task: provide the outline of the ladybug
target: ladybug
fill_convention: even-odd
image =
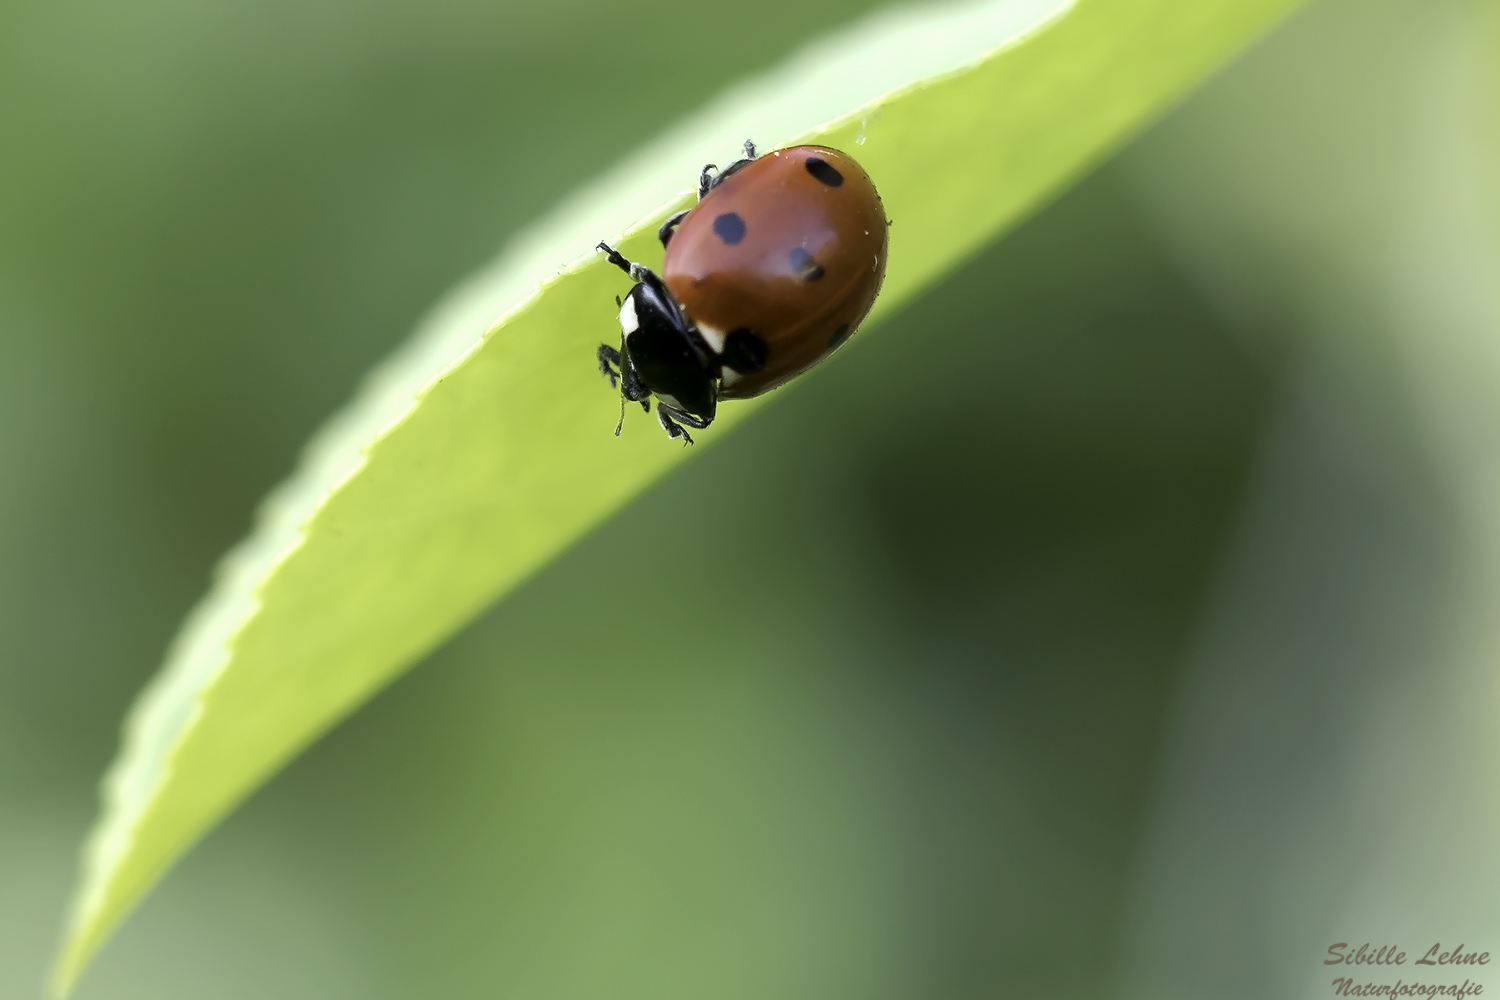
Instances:
[[[721,400],[751,398],[787,382],[826,357],[850,337],[871,308],[883,280],[887,254],[887,222],[879,195],[865,171],[845,153],[819,146],[794,146],[757,157],[753,143],[745,142],[745,156],[720,171],[711,163],[699,175],[697,204],[665,221],[657,234],[666,251],[661,275],[628,260],[604,242],[597,247],[636,283],[620,305],[621,347],[601,344],[597,352],[599,370],[622,395],[621,426],[625,401],[639,402],[649,412],[649,397],[656,396],[658,420],[671,438],[693,443],[686,429],[708,428]]]

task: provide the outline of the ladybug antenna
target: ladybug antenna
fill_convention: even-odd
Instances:
[[[625,413],[626,399],[623,390],[620,396],[620,417],[614,432],[615,437],[620,437],[623,421]]]

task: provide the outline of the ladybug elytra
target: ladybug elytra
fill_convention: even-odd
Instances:
[[[717,172],[711,163],[700,173],[697,205],[666,220],[657,233],[666,250],[661,277],[602,243],[598,247],[637,283],[620,304],[621,348],[602,344],[596,352],[600,370],[621,392],[623,401],[639,402],[649,411],[650,396],[657,398],[657,417],[669,436],[693,443],[685,428],[702,429],[714,420],[718,400],[751,398],[796,377],[846,342],[869,311],[879,291],[885,270],[888,225],[878,193],[863,169],[844,153],[820,146],[796,146],[757,157],[753,143],[745,143],[745,157]]]

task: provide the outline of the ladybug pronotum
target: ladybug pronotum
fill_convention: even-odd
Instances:
[[[746,157],[717,172],[711,163],[700,173],[697,205],[666,220],[657,233],[666,251],[661,277],[601,242],[599,249],[637,283],[620,304],[621,348],[602,344],[596,352],[600,371],[623,396],[649,410],[649,398],[656,396],[658,419],[670,437],[693,443],[685,428],[702,429],[713,421],[719,400],[751,398],[796,377],[842,345],[865,317],[879,292],[885,269],[888,225],[878,193],[863,169],[844,153],[820,146],[796,146],[757,157],[753,143],[745,143]]]

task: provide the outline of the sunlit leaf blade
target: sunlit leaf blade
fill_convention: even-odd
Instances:
[[[126,723],[123,750],[105,780],[104,812],[86,851],[82,881],[53,982],[64,993],[106,934],[181,853],[281,765],[401,671],[688,455],[637,410],[627,414],[624,436],[611,437],[618,404],[592,366],[596,343],[617,338],[613,299],[629,282],[588,250],[600,238],[621,234],[627,256],[656,264],[656,223],[689,200],[686,188],[698,164],[730,158],[745,137],[768,147],[802,139],[845,149],[861,161],[879,186],[893,224],[886,289],[861,335],[1093,164],[1298,0],[1003,0],[881,14],[804,51],[773,72],[733,89],[552,213],[434,311],[410,344],[372,375],[358,398],[311,442],[296,476],[269,497],[253,535],[226,557],[212,593],[195,610]],[[726,406],[700,448],[755,410],[758,402]]]

